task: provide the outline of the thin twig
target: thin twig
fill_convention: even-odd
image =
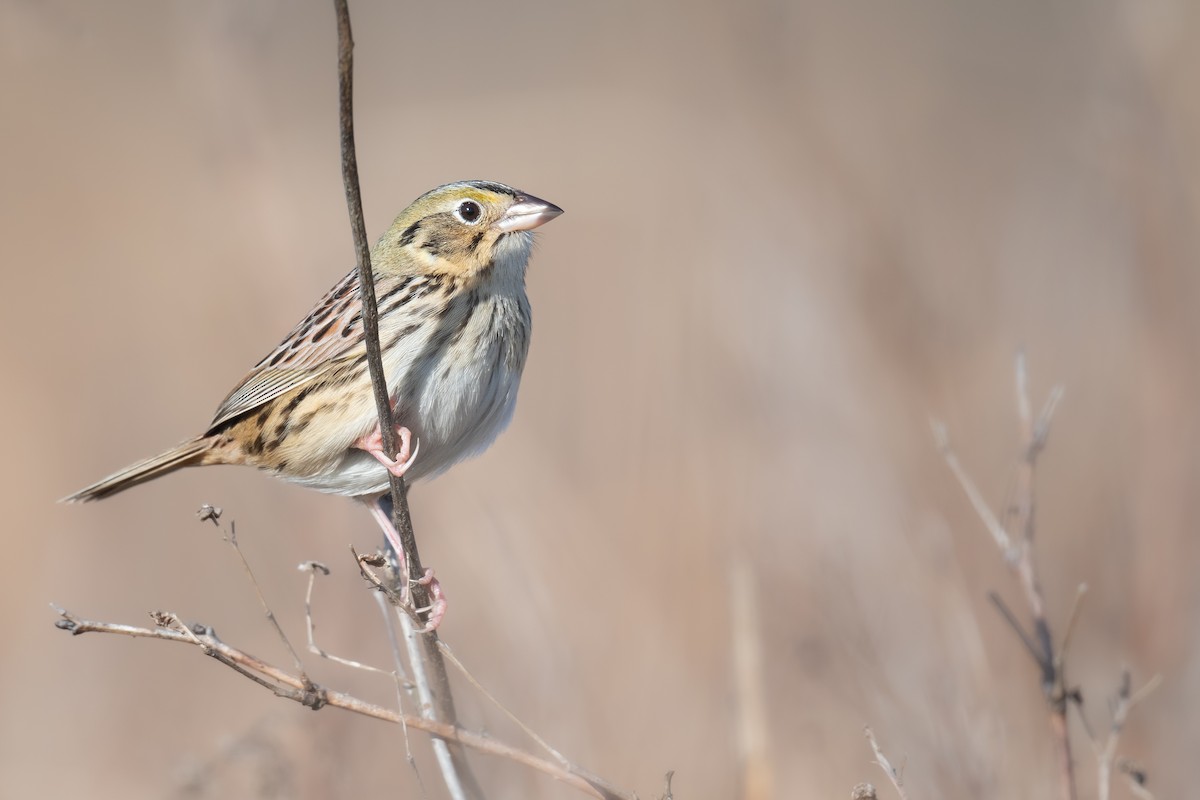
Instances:
[[[989,592],[988,597],[1017,636],[1041,670],[1043,655],[1038,646],[1030,636],[1023,628],[1013,612],[997,592]]]
[[[1117,768],[1126,778],[1130,792],[1140,800],[1155,800],[1154,796],[1146,787],[1147,776],[1145,770],[1130,759],[1124,758],[1118,761]]]
[[[486,689],[462,663],[444,642],[439,642],[439,650],[447,661],[460,671],[467,681],[490,701],[539,746],[557,760],[561,765],[572,773],[586,778],[590,784],[608,791],[614,796],[622,795],[622,790],[612,784],[604,778],[574,763],[549,744]],[[674,772],[667,772],[667,792],[666,797],[670,797],[670,777]]]
[[[659,800],[673,800],[673,795],[672,784],[674,773],[672,769],[666,773],[664,777],[665,787],[664,795],[660,796]]]
[[[384,450],[390,454],[397,452],[397,439],[379,339],[378,310],[370,252],[363,214],[358,176],[353,117],[353,41],[347,0],[334,0],[338,35],[339,113],[342,174],[356,257],[368,369],[370,375]],[[410,581],[415,583],[424,575],[411,522],[405,480],[389,473],[394,525],[400,535]],[[425,605],[423,587],[415,586],[414,601],[417,606]]]
[[[391,614],[391,609],[405,607],[396,603],[383,592],[375,592],[374,597],[384,621],[390,649],[397,676],[403,673],[403,657]],[[404,743],[406,763],[416,778],[420,791],[418,796],[427,797],[424,780],[411,746],[411,739],[407,725],[402,722],[400,727]],[[396,707],[402,712],[404,708],[406,694],[410,697],[416,692],[416,683],[408,680],[403,686],[398,679],[395,684]]]
[[[730,630],[735,705],[737,710],[734,732],[741,775],[739,796],[744,800],[763,800],[775,796],[773,762],[771,751],[772,738],[769,729],[769,691],[765,685],[764,648],[757,593],[758,580],[747,558],[734,559],[730,576],[729,596],[731,617]]]
[[[75,635],[93,632],[169,641],[200,648],[202,652],[245,675],[252,675],[259,684],[268,688],[277,695],[315,709],[328,705],[392,723],[404,723],[409,727],[474,750],[509,760],[540,772],[588,795],[606,800],[634,800],[635,794],[593,785],[589,779],[553,762],[539,758],[488,736],[447,723],[406,714],[369,703],[351,695],[321,687],[221,641],[212,629],[201,625],[186,626],[173,614],[161,615],[167,627],[150,628],[89,620],[52,605],[59,617],[56,626]]]
[[[378,416],[383,446],[389,454],[397,451],[391,403],[382,361],[378,329],[378,313],[372,268],[361,203],[353,125],[353,40],[347,0],[334,0],[338,37],[339,121],[343,181],[355,247],[367,360]],[[438,651],[436,633],[430,632],[410,650],[414,659],[410,664],[419,694],[430,701],[421,703],[421,713],[428,718],[456,724],[457,717],[447,671]],[[402,477],[389,476],[393,525],[400,537],[413,605],[419,608],[431,605],[425,584],[419,582],[426,572],[421,563],[408,505],[406,485]],[[443,778],[456,800],[483,797],[482,789],[471,772],[461,747],[451,747],[447,741],[435,738],[432,744],[443,771]],[[455,794],[455,787],[462,787],[469,795]]]
[[[1054,666],[1057,673],[1061,673],[1074,630],[1076,626],[1082,606],[1082,602],[1089,588],[1086,583],[1079,583],[1067,620],[1062,641],[1058,649]]]
[[[439,648],[444,658],[461,673],[468,682],[516,725],[539,746],[564,766],[572,766],[570,761],[558,751],[551,746],[540,736],[496,698],[493,694],[482,685],[457,657],[445,642],[439,642]]]
[[[1028,385],[1027,357],[1023,347],[1017,350],[1015,358],[1015,383],[1018,418],[1022,425],[1028,427],[1032,425],[1032,408]]]
[[[1062,387],[1054,387],[1036,420],[1033,415],[1026,356],[1022,350],[1015,357],[1016,408],[1020,426],[1021,457],[1014,475],[1012,513],[1005,515],[1005,525],[989,506],[951,448],[945,427],[936,421],[933,425],[935,441],[949,467],[1010,568],[1015,573],[1029,608],[1033,624],[1033,634],[1028,634],[1012,612],[992,593],[992,600],[1040,667],[1042,689],[1049,712],[1049,721],[1056,751],[1061,800],[1074,800],[1076,796],[1074,769],[1066,717],[1069,701],[1079,696],[1066,686],[1064,654],[1077,618],[1083,590],[1077,593],[1060,650],[1056,651],[1047,616],[1033,551],[1035,524],[1034,476],[1037,460],[1047,440],[1051,421],[1063,395]]]
[[[397,582],[390,577],[386,578],[375,572],[371,567],[384,567],[391,571],[391,565],[387,557],[377,552],[373,554],[360,554],[352,544],[349,548],[355,558],[362,577],[373,586],[394,606],[403,611],[419,623],[421,621],[416,608],[404,598],[403,591],[395,588]]]
[[[426,647],[427,641],[422,630],[406,612],[396,608],[395,613],[400,625],[400,641],[405,646],[413,678],[419,711],[425,718],[437,718],[437,708],[438,698],[432,690],[433,681],[438,677],[432,674],[436,668],[445,669],[443,660],[439,657],[435,666]],[[482,787],[478,785],[469,770],[464,769],[465,763],[461,755],[452,751],[447,742],[435,738],[432,743],[435,757],[438,763],[448,790],[453,800],[465,800],[469,797],[483,797]],[[446,691],[449,691],[448,678],[444,673]]]
[[[1034,475],[1037,461],[1048,435],[1050,422],[1063,394],[1061,387],[1054,387],[1037,420],[1032,418],[1027,361],[1023,350],[1018,352],[1015,361],[1018,415],[1020,419],[1023,455],[1017,467],[1015,495],[1016,511],[1013,522],[1013,536],[1019,540],[1019,555],[1015,569],[1029,606],[1043,662],[1042,686],[1049,710],[1049,721],[1056,748],[1060,791],[1063,800],[1074,800],[1076,792],[1073,760],[1066,717],[1070,693],[1066,686],[1065,663],[1055,652],[1033,550],[1035,527]]]
[[[572,762],[550,745],[484,687],[455,655],[446,643],[439,641],[438,646],[444,658],[459,671],[470,684],[492,703],[538,745],[572,773],[583,777],[592,785],[606,789],[618,797],[622,791],[603,778]],[[368,568],[367,563],[374,557],[358,555],[355,551],[355,557],[365,578],[382,591],[377,593],[387,623],[386,627],[397,670],[402,674],[402,661],[397,638],[387,609],[393,608],[407,610],[386,598],[387,585],[385,581]],[[311,597],[316,572],[328,569],[318,562],[305,562],[299,569],[311,573],[306,598],[306,612],[310,622],[309,647],[314,652],[333,661],[352,667],[390,675],[386,670],[335,656],[317,647],[313,642],[313,626],[311,622]],[[416,687],[414,681],[401,684],[398,680],[398,686],[411,691]],[[415,763],[408,745],[406,734],[406,758],[411,763]]]
[[[378,314],[370,252],[363,214],[358,176],[353,117],[353,44],[347,0],[334,0],[337,19],[340,141],[342,174],[356,257],[368,367],[376,403],[383,445],[386,452],[391,453],[397,451],[397,440],[393,422],[390,399],[383,370],[378,325]],[[398,497],[403,497],[403,491],[397,492],[394,481],[391,489]]]
[[[1111,789],[1111,780],[1119,739],[1131,710],[1157,688],[1161,682],[1161,675],[1156,675],[1136,692],[1132,692],[1132,683],[1129,671],[1125,669],[1121,675],[1117,693],[1112,703],[1112,716],[1108,735],[1102,747],[1094,742],[1098,766],[1098,785],[1097,794],[1098,800],[1109,800]],[[1146,776],[1139,770],[1140,782],[1144,782]]]
[[[310,652],[320,657],[341,665],[356,669],[395,677],[399,680],[405,680],[402,672],[396,673],[367,664],[335,655],[318,646],[315,641],[315,624],[312,612],[312,600],[317,574],[329,576],[330,572],[329,568],[323,563],[315,561],[307,561],[298,566],[299,570],[307,573],[309,577],[305,595],[305,611],[307,642],[307,647]]]
[[[1147,698],[1146,697],[1158,688],[1162,681],[1162,676],[1157,674],[1152,678],[1140,689],[1131,696],[1127,705],[1126,714],[1135,706]]]
[[[445,693],[449,694],[449,680],[440,651],[434,650],[432,657],[427,649],[441,644],[435,633],[414,627],[422,622],[410,603],[405,602],[400,592],[394,590],[395,580],[383,578],[372,570],[371,566],[383,566],[387,572],[392,567],[387,558],[377,555],[361,555],[351,546],[362,576],[377,589],[389,640],[398,672],[402,670],[398,641],[403,640],[413,674],[410,691],[416,694],[419,711],[428,718],[437,719],[438,702],[450,707],[450,719],[454,719],[452,700],[439,696],[431,689],[430,676],[436,676]],[[466,793],[473,797],[482,797],[482,790],[464,763],[460,769],[453,766],[464,758],[461,749],[450,748],[448,743],[434,738],[432,745],[439,764],[445,768],[443,776],[452,796],[457,800]],[[402,637],[397,637],[388,612],[389,607],[394,608],[401,621]],[[415,770],[415,762],[408,753],[410,763]],[[406,752],[409,742],[406,735]]]
[[[1050,424],[1054,414],[1064,395],[1064,389],[1062,385],[1056,385],[1051,390],[1041,412],[1032,429],[1031,446],[1035,448],[1035,454],[1043,449],[1048,437]]]
[[[239,544],[236,533],[236,523],[231,520],[223,538],[231,547],[237,555],[249,581],[254,589],[266,617],[293,660],[294,666],[303,680],[307,682],[308,678],[298,654],[287,637],[269,605],[252,569]],[[221,508],[205,503],[197,510],[196,515],[201,522],[209,521],[219,529],[225,529],[221,519],[223,512]],[[172,627],[168,622],[172,620],[175,627],[190,635],[191,631],[174,615],[164,615],[171,620],[165,619],[161,611],[154,615],[158,624],[165,627]],[[254,675],[246,673],[235,665],[230,665],[251,679],[261,683]]]
[[[1007,561],[1014,561],[1017,555],[1007,531],[993,512],[981,493],[962,465],[951,446],[945,424],[933,418],[930,422],[936,445],[967,497],[971,504]]]
[[[910,800],[904,787],[902,773],[893,766],[883,753],[870,727],[865,726],[864,733],[871,746],[877,764],[881,767],[896,790],[901,800]]]
[[[237,555],[249,581],[253,587],[266,617],[272,626],[280,640],[291,657],[298,673],[307,681],[307,676],[299,656],[297,652],[284,632],[267,601],[249,563],[241,549],[237,539],[235,522],[231,521],[225,534],[225,540],[231,547]],[[220,509],[215,509],[215,517],[206,516],[207,511],[213,507],[204,505],[198,513],[202,521],[210,518],[219,527],[223,527],[219,521]]]

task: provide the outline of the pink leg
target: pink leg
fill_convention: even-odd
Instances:
[[[401,574],[407,574],[404,552],[399,535],[388,515],[376,500],[368,502],[368,507],[392,548],[397,557],[398,567]]]
[[[373,431],[355,441],[353,446],[372,454],[393,476],[402,477],[415,460],[419,447],[419,439],[411,450],[412,436],[411,432],[408,428],[398,425],[396,429],[397,435],[400,439],[400,451],[393,460],[383,450],[383,446],[381,430],[378,423]]]
[[[434,631],[439,627],[448,607],[443,590],[432,569],[426,568],[423,577],[415,582],[426,587],[431,601],[430,607],[416,610],[429,612],[426,623],[421,632],[426,633]],[[388,515],[376,500],[368,503],[371,512],[397,556],[398,567],[402,575],[407,575],[407,567],[399,535]],[[406,584],[404,601],[411,601],[411,592]]]

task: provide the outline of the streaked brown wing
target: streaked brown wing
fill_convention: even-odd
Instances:
[[[353,354],[354,349],[362,350],[362,324],[356,271],[352,271],[323,297],[310,314],[295,327],[273,351],[261,360],[219,406],[210,425],[209,432],[222,424],[323,375],[338,361]]]

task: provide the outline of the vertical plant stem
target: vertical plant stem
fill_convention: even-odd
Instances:
[[[342,173],[356,256],[368,366],[378,413],[383,446],[387,453],[396,453],[397,444],[391,404],[384,373],[379,339],[377,302],[361,201],[353,127],[353,41],[347,0],[334,0],[338,36],[339,112]],[[418,686],[420,712],[425,718],[458,725],[447,672],[438,645],[436,631],[421,635],[410,631],[407,637],[413,672],[423,676]],[[407,500],[407,489],[403,478],[390,476],[390,492],[393,524],[400,537],[412,600],[417,608],[429,606],[429,597],[424,585],[416,581],[425,574],[418,551]],[[482,790],[466,763],[463,747],[443,739],[434,739],[433,745],[445,783],[455,799],[483,797]]]
[[[379,340],[378,311],[370,253],[363,215],[358,174],[353,119],[353,42],[347,0],[335,0],[338,32],[339,115],[342,174],[356,255],[368,367],[378,414],[384,451],[390,454],[397,452],[397,440]],[[403,478],[389,476],[393,510],[393,524],[400,535],[410,580],[415,581],[423,575],[407,500],[407,487]],[[427,604],[423,586],[414,586],[414,601],[419,607]]]

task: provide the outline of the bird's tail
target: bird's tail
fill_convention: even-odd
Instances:
[[[129,466],[61,500],[66,503],[85,502],[102,499],[181,468],[199,464],[205,454],[213,446],[213,439],[209,437],[200,437],[181,444],[164,453]]]

